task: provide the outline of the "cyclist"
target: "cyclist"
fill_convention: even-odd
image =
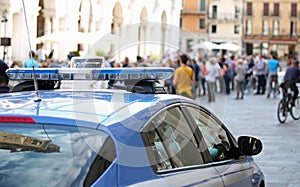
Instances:
[[[300,76],[299,61],[294,60],[292,63],[292,64],[286,71],[283,79],[285,84],[290,87],[290,88],[293,92],[292,100],[290,104],[293,106],[295,105],[295,101],[299,93],[299,91],[296,84],[298,82],[300,82]]]
[[[279,63],[279,62],[273,54],[271,54],[267,64],[268,66],[268,77],[267,81],[268,85],[268,89],[267,98],[271,97],[270,96],[270,94],[272,90],[272,80],[275,79],[276,79],[275,84],[275,92],[279,91],[278,90],[278,76],[277,74],[278,68],[280,72],[282,69]]]

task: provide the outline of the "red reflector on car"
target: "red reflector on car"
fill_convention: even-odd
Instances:
[[[11,116],[0,116],[0,124],[1,122],[4,123],[35,123],[34,119],[33,119],[29,117],[12,116]]]

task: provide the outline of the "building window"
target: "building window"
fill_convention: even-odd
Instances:
[[[251,20],[247,20],[246,23],[246,35],[251,35],[252,33],[252,24]]]
[[[200,6],[200,11],[206,11],[206,0],[199,0]]]
[[[247,16],[252,16],[252,2],[247,2],[247,7],[246,5],[247,9]]]
[[[263,16],[269,16],[269,3],[264,3],[263,8]]]
[[[193,44],[193,39],[186,39],[186,45],[187,49],[191,49],[191,47]]]
[[[290,27],[290,35],[292,36],[296,36],[296,23],[295,22],[291,22]]]
[[[206,28],[205,23],[205,18],[199,18],[199,29],[205,29]]]
[[[217,25],[212,25],[211,29],[211,33],[217,33]]]
[[[239,27],[240,29],[239,25],[235,25],[234,28],[234,34],[239,34]]]
[[[279,3],[274,3],[274,12],[273,16],[279,16]]]
[[[245,46],[246,44],[246,54],[248,55],[252,55],[253,53],[253,44],[246,43]]]
[[[182,28],[183,20],[182,16],[181,18],[180,16],[180,20],[179,24],[180,28]]]
[[[215,19],[217,18],[217,7],[218,6],[214,5],[212,7],[212,18]]]
[[[240,11],[240,7],[236,5],[235,6],[235,19],[238,19],[239,17]]]
[[[279,34],[279,22],[278,21],[274,21],[273,24],[273,34],[274,36],[278,36]]]
[[[291,17],[297,17],[297,4],[296,3],[292,3],[291,6]]]
[[[263,22],[263,35],[268,35],[269,34],[268,29],[269,29],[268,22],[269,21],[265,20]]]

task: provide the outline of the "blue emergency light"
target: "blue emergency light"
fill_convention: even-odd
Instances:
[[[170,79],[174,73],[174,69],[170,68],[162,68],[144,67],[142,68],[79,68],[81,69],[75,68],[37,68],[33,69],[25,68],[8,69],[6,72],[10,80],[33,80],[35,75],[37,80],[98,80],[121,80],[119,81],[126,80],[163,80]]]

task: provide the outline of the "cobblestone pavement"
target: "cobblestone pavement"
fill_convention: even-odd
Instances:
[[[296,121],[289,116],[285,124],[280,124],[276,115],[278,103],[282,95],[279,95],[275,98],[266,99],[266,95],[260,95],[246,94],[243,100],[234,100],[235,92],[232,92],[230,95],[216,94],[216,102],[209,104],[207,96],[202,96],[197,98],[196,101],[199,102],[215,113],[218,117],[224,121],[226,125],[236,138],[241,135],[251,135],[261,139],[264,147],[262,152],[253,158],[257,161],[256,162],[264,172],[266,180],[266,186],[277,187],[299,187],[300,185],[300,120]]]

